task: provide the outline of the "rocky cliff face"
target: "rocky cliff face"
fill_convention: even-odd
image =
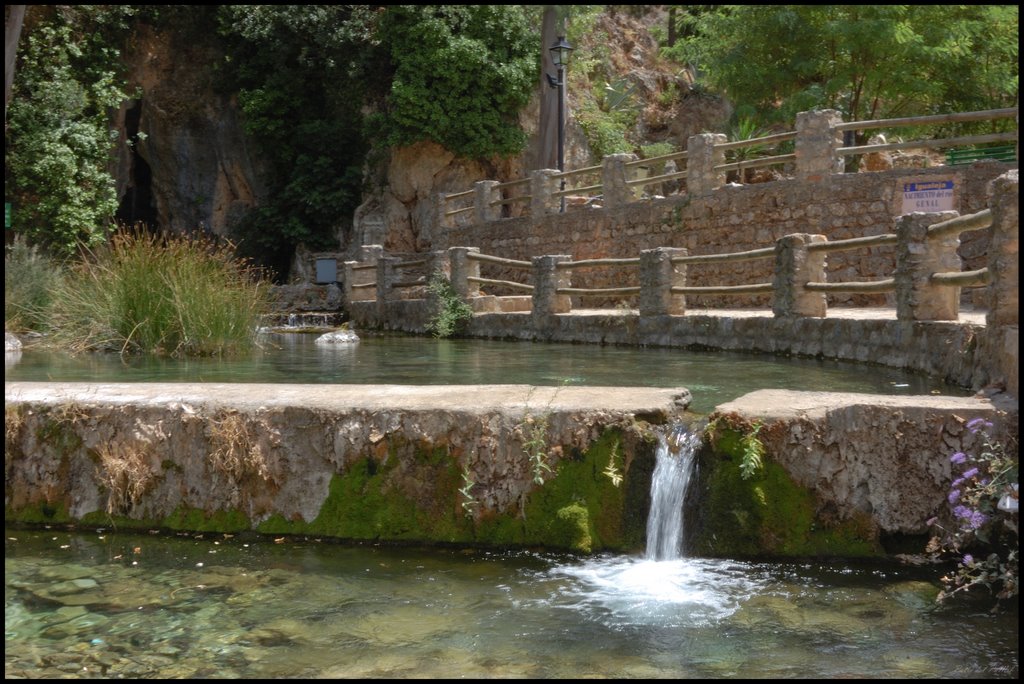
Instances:
[[[146,221],[176,232],[203,231],[225,236],[229,226],[259,202],[262,191],[258,161],[247,142],[241,126],[237,103],[230,97],[214,91],[210,66],[222,57],[213,46],[190,43],[168,31],[158,31],[144,25],[138,28],[126,57],[129,68],[129,88],[138,91],[139,98],[126,103],[116,117],[121,142],[115,175],[121,200],[120,219],[128,223]]]
[[[121,205],[118,217],[124,223],[146,222],[176,232],[204,231],[222,236],[251,209],[265,200],[266,187],[259,155],[245,135],[237,101],[214,88],[212,66],[224,59],[213,41],[201,42],[170,31],[141,25],[124,56],[129,68],[129,86],[140,94],[117,113],[115,124],[122,136],[115,172]],[[525,152],[515,159],[463,160],[430,141],[386,151],[367,167],[365,199],[352,217],[339,217],[338,248],[354,255],[363,244],[383,244],[388,251],[407,252],[429,250],[434,246],[432,206],[438,193],[465,191],[481,178],[506,181],[524,177],[538,156],[539,97],[546,91],[539,88],[534,102],[523,111],[519,122],[530,138]],[[673,72],[658,60],[656,42],[650,37],[650,25],[661,20],[655,11],[640,18],[624,12],[600,17],[594,36],[600,36],[607,63],[593,73],[616,73],[635,86],[636,100],[644,105],[629,138],[685,145],[686,136],[705,129],[721,129],[729,113],[725,103],[690,91],[686,74]],[[579,85],[583,71],[570,84],[566,139],[567,168],[579,168],[596,163],[573,113],[594,88]],[[663,96],[675,88],[676,97]]]

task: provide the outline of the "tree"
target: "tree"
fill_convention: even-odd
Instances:
[[[315,250],[336,247],[345,216],[351,217],[361,198],[362,169],[368,147],[363,135],[362,106],[366,100],[375,47],[372,39],[380,9],[369,6],[335,5],[227,5],[219,7],[220,31],[226,46],[222,86],[237,94],[246,130],[259,148],[267,164],[265,200],[232,229],[239,241],[240,253],[276,271],[278,276],[286,275],[295,247],[302,243]]]
[[[108,169],[116,139],[109,126],[109,113],[126,98],[119,73],[118,46],[133,10],[122,6],[33,6],[31,31],[27,27],[19,45],[20,66],[13,87],[5,136],[5,176],[7,196],[14,200],[14,220],[18,230],[36,244],[44,244],[57,253],[70,254],[82,243],[90,245],[102,240],[111,223],[117,204],[113,177]]]
[[[383,48],[387,51],[393,71],[385,112],[379,122],[386,144],[405,145],[430,139],[464,158],[484,158],[494,155],[519,154],[525,145],[525,135],[516,118],[532,93],[537,66],[536,46],[539,40],[521,6],[505,5],[389,5],[381,18],[378,34]]]
[[[19,42],[26,9],[26,5],[5,5],[5,122],[6,120],[6,109],[9,104],[15,71],[17,47]]]
[[[819,107],[839,109],[848,121],[932,113],[960,109],[992,108],[1010,105],[1017,99],[1018,11],[1015,6],[878,5],[747,5],[721,6],[698,16],[694,34],[680,41],[667,52],[675,58],[693,63],[705,71],[710,84],[723,90],[737,106],[752,105],[768,119],[792,121],[795,113]]]

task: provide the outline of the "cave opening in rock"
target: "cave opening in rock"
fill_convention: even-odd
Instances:
[[[129,177],[115,217],[116,222],[121,225],[142,226],[149,230],[156,230],[158,226],[158,217],[156,209],[153,205],[152,188],[152,169],[139,152],[139,133],[142,105],[141,100],[135,100],[132,106],[125,111],[125,136],[128,141],[130,158]]]

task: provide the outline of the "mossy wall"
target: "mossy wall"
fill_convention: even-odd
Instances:
[[[136,499],[112,498],[97,446],[87,446],[79,432],[95,428],[87,413],[31,409],[24,411],[27,421],[8,431],[6,519],[8,523],[75,525],[121,529],[234,533],[251,530],[269,535],[308,535],[358,541],[542,547],[584,553],[606,550],[635,550],[643,548],[655,441],[649,425],[638,420],[600,429],[585,448],[569,444],[547,444],[543,483],[516,484],[510,479],[502,486],[522,489],[516,505],[500,509],[482,504],[473,495],[484,497],[483,486],[467,486],[466,454],[441,436],[435,441],[389,434],[371,448],[330,465],[325,477],[327,493],[315,517],[281,513],[263,507],[267,492],[275,492],[282,483],[244,474],[224,478],[201,448],[208,430],[194,420],[161,444],[132,442],[145,447],[139,464],[148,485]],[[218,505],[197,505],[189,490],[197,486],[193,470],[211,491]],[[530,455],[525,450],[511,456],[519,461],[516,478],[529,471]],[[309,453],[308,467],[319,467],[323,457]],[[172,441],[181,438],[194,447],[191,453]],[[262,430],[261,423],[250,419],[245,429]],[[111,510],[109,501],[124,502]]]
[[[868,514],[858,514],[843,521],[824,515],[814,494],[794,482],[784,469],[772,460],[771,453],[766,453],[762,467],[748,479],[742,478],[741,467],[743,430],[721,428],[699,453],[696,485],[692,490],[687,518],[690,533],[689,548],[697,555],[721,557],[861,557],[883,555],[877,527]]]

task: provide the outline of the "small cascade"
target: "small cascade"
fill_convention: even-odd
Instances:
[[[701,442],[700,435],[689,431],[686,426],[680,424],[672,427],[666,434],[660,435],[651,487],[651,506],[647,526],[645,559],[657,561],[675,560],[681,557],[684,526],[683,505],[690,479],[694,469],[695,456]]]

